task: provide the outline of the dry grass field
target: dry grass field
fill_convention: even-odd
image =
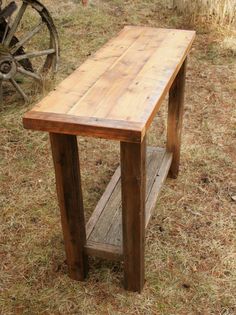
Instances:
[[[187,25],[187,18],[165,7],[162,0],[122,0],[92,1],[88,8],[83,8],[79,0],[44,0],[55,20],[61,40],[61,61],[55,84],[64,78],[126,24],[143,25],[174,28],[196,28],[197,37],[189,59],[187,78],[185,116],[182,147],[181,172],[177,180],[168,179],[157,205],[146,236],[146,284],[142,295],[126,292],[122,287],[122,265],[97,259],[90,259],[90,272],[87,281],[83,283],[72,281],[67,275],[58,206],[56,199],[54,174],[47,134],[25,131],[22,126],[22,116],[42,95],[32,93],[30,104],[24,104],[16,93],[9,92],[0,108],[0,315],[7,315],[140,315],[236,315],[236,203],[233,197],[236,196],[236,52],[233,47],[225,44],[225,38],[236,38],[228,29],[216,28],[209,25]],[[78,141],[81,158],[84,201],[88,217],[95,206],[119,162],[119,143],[79,137]],[[166,109],[165,101],[149,132],[149,144],[165,144]]]
[[[210,19],[220,24],[231,25],[235,24],[236,20],[236,0],[197,0],[193,1],[185,0],[172,0],[173,6],[175,6],[179,11],[184,12],[190,14],[192,19],[199,19],[200,17]]]

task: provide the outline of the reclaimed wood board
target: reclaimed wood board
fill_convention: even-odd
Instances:
[[[126,26],[116,37],[112,39],[86,61],[75,71],[61,83],[29,112],[24,115],[23,122],[25,128],[52,132],[99,137],[130,142],[141,142],[154,116],[158,111],[163,99],[169,90],[190,49],[196,33],[191,31],[134,26]]]
[[[120,167],[118,167],[93,213],[88,222],[86,227],[87,235],[87,243],[85,247],[87,254],[110,259],[122,260],[122,219],[121,212],[122,214]],[[146,212],[145,225],[147,226],[162,186],[167,176],[171,164],[172,154],[161,148],[154,148],[148,147],[147,152],[146,197]]]

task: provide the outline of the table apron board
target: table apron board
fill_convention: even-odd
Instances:
[[[67,134],[83,136],[89,136],[97,138],[101,138],[110,140],[114,140],[132,142],[137,143],[141,142],[144,136],[146,131],[143,126],[140,122],[133,122],[112,120],[108,120],[99,118],[99,119],[91,117],[76,117],[72,115],[59,114],[55,113],[47,113],[35,111],[30,111],[24,115],[23,119],[23,123],[25,128],[35,130],[61,134]]]

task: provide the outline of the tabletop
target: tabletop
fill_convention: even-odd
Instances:
[[[23,117],[24,128],[59,133],[99,137],[134,142],[141,141],[159,108],[163,99],[171,86],[192,45],[195,35],[194,31],[133,26],[126,26],[118,35],[109,41],[62,82]]]

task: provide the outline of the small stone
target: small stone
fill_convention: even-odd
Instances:
[[[232,196],[231,195],[231,199],[235,202],[236,202],[236,195]]]

